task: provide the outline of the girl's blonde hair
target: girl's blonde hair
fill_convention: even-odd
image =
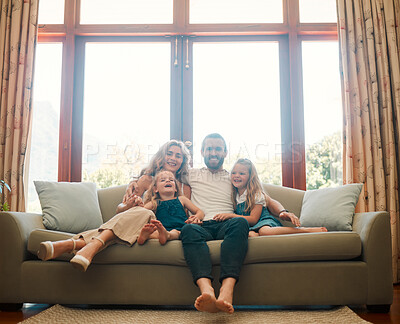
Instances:
[[[255,201],[256,197],[262,195],[266,198],[266,194],[265,194],[255,166],[250,160],[245,158],[240,158],[242,159],[237,160],[234,165],[232,171],[236,165],[240,164],[248,168],[249,175],[249,179],[246,186],[247,193],[246,200],[246,207],[245,212],[250,213],[252,209],[253,209],[255,205]],[[237,205],[236,197],[238,192],[237,188],[232,185],[232,200],[234,205],[234,209],[236,209]]]
[[[182,152],[183,161],[181,166],[176,173],[176,178],[180,181],[182,180],[182,176],[187,174],[188,170],[188,166],[190,161],[190,153],[188,149],[183,142],[175,140],[170,140],[161,146],[157,153],[151,159],[148,166],[141,171],[140,176],[144,174],[154,177],[163,167],[167,153],[171,146],[176,146],[180,148]]]
[[[144,199],[144,204],[151,202],[152,204],[152,211],[155,212],[157,208],[158,201],[162,200],[158,192],[156,192],[156,188],[158,179],[159,179],[162,174],[167,173],[171,174],[174,178],[174,180],[176,191],[174,195],[174,197],[178,197],[182,195],[181,191],[178,184],[177,180],[170,171],[160,171],[154,177],[150,187],[146,192]]]

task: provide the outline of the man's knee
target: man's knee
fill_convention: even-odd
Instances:
[[[236,217],[231,219],[231,224],[240,228],[242,228],[248,231],[249,227],[248,221],[245,218],[241,217]]]
[[[230,235],[239,236],[245,238],[247,238],[249,230],[249,225],[246,219],[241,217],[231,218],[228,225],[226,234]]]
[[[199,231],[198,226],[200,225],[192,224],[186,224],[182,227],[180,237],[182,241],[193,240],[193,238],[196,238],[201,236],[201,234]]]

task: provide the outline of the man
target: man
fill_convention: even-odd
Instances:
[[[207,168],[189,170],[187,181],[191,187],[192,193],[191,199],[194,204],[204,211],[205,217],[202,225],[194,224],[187,224],[182,228],[181,237],[186,261],[191,271],[195,284],[199,287],[201,294],[196,300],[194,305],[198,311],[234,313],[234,309],[232,305],[234,287],[239,278],[240,270],[247,252],[249,226],[246,219],[239,217],[223,221],[217,221],[212,218],[218,213],[233,213],[233,206],[231,198],[231,184],[229,173],[223,169],[224,160],[227,155],[226,143],[221,135],[214,133],[206,136],[202,144],[201,153]],[[212,284],[212,266],[210,254],[206,241],[222,239],[220,264],[221,268],[220,278],[221,286],[218,298],[216,297]]]

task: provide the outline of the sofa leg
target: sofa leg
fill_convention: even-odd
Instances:
[[[21,309],[23,305],[23,303],[0,303],[0,310],[2,311],[6,311],[13,312],[17,311]]]
[[[367,305],[367,308],[369,312],[376,313],[388,313],[390,310],[391,305],[389,304],[381,304],[379,305]]]

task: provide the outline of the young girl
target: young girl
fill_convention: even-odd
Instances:
[[[151,220],[149,224],[144,225],[137,240],[138,244],[144,244],[150,238],[159,239],[160,244],[164,244],[169,240],[174,240],[179,239],[180,231],[185,223],[200,223],[204,217],[204,213],[186,197],[181,195],[177,181],[174,176],[170,171],[160,171],[155,177],[151,186],[146,195],[144,208],[151,210],[155,213],[157,220]],[[192,214],[188,219],[185,208],[189,210]]]
[[[300,220],[293,213],[289,212],[277,201],[271,198],[263,192],[262,186],[255,167],[253,163],[247,159],[239,159],[234,165],[231,173],[232,189],[232,198],[234,205],[235,214],[219,214],[214,217],[215,220],[223,220],[235,217],[242,217],[246,218],[250,226],[249,236],[255,236],[304,233],[315,232],[325,232],[328,230],[324,227],[317,227],[313,228],[307,227],[300,227]],[[281,220],[290,221],[297,227],[283,227],[281,222],[272,215],[278,216]]]

